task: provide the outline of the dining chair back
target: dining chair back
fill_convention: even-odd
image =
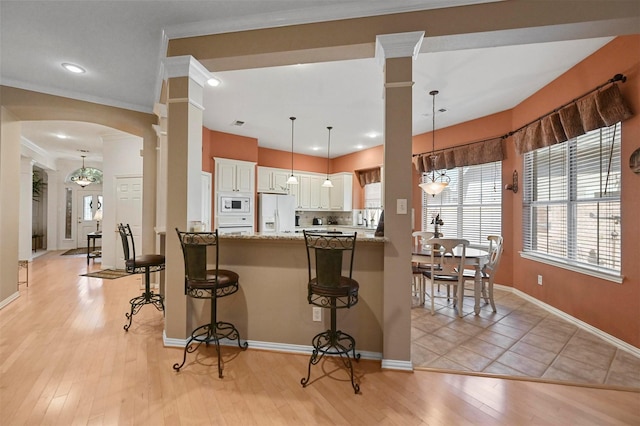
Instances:
[[[412,262],[412,271],[413,275],[412,284],[412,297],[418,298],[418,305],[423,306],[425,299],[425,286],[424,277],[422,273],[429,268],[429,264],[420,262]],[[434,234],[433,232],[425,231],[416,231],[412,233],[414,247],[421,247],[425,245],[429,239],[433,238]]]
[[[493,290],[495,275],[499,266],[503,251],[503,237],[498,235],[490,235],[486,238],[489,242],[489,250],[488,261],[483,267],[481,272],[482,288],[482,296],[485,300],[485,302],[490,304],[494,312],[497,312],[495,303]],[[473,280],[475,279],[475,272],[468,270],[464,272],[464,277],[466,281]]]
[[[469,241],[465,239],[432,238],[428,242],[431,248],[431,257],[429,269],[422,274],[431,281],[431,291],[429,295],[431,302],[431,315],[435,314],[435,298],[442,298],[453,299],[453,307],[457,306],[458,316],[462,317],[464,275],[464,269],[466,254],[466,249],[469,245]],[[447,287],[447,295],[443,296],[439,294],[439,289],[436,294],[436,288],[439,283]],[[453,288],[453,295],[450,295],[450,288]]]

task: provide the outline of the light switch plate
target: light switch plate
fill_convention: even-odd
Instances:
[[[397,199],[397,214],[407,214],[407,199]]]

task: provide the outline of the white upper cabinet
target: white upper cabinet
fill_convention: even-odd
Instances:
[[[218,158],[215,158],[216,179],[215,184],[216,192],[231,192],[254,193],[255,185],[255,163],[243,161]]]
[[[352,211],[352,187],[353,177],[351,173],[340,173],[331,176],[333,187],[329,188],[330,198],[330,209],[337,211]]]
[[[279,193],[286,194],[290,193],[290,189],[287,184],[287,181],[290,175],[290,171],[283,169],[264,167],[259,166],[257,173],[257,191],[260,192]]]
[[[298,181],[298,185],[290,185],[286,183],[292,172],[288,169],[283,169],[259,166],[257,170],[257,192],[292,194],[296,199],[296,209],[311,211],[352,211],[352,187],[353,177],[351,173],[344,172],[330,175],[334,188],[328,188],[321,186],[326,178],[325,174],[293,171]]]

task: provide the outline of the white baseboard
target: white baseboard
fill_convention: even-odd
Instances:
[[[309,345],[300,345],[248,340],[241,340],[241,342],[247,342],[249,347],[249,348],[256,349],[297,354],[305,354],[309,355],[312,353],[313,347]],[[165,331],[163,331],[163,341],[165,346],[170,347],[177,347],[184,348],[187,342],[187,339],[182,339],[168,338]],[[378,360],[382,360],[382,354],[377,352],[363,351],[355,350],[361,355],[361,359]],[[221,339],[220,344],[224,346],[237,346],[237,340]]]
[[[537,299],[517,289],[511,287],[495,284],[493,288],[508,292],[510,292],[547,311],[578,327],[596,335],[614,346],[620,349],[630,353],[636,357],[640,357],[640,348],[637,348],[611,335],[560,310]]]
[[[386,369],[394,370],[409,371],[413,371],[413,365],[412,361],[394,360],[389,360],[383,359],[381,364],[381,368]]]
[[[20,296],[19,291],[17,291],[5,299],[1,301],[0,302],[0,309],[2,309],[6,306],[8,305],[15,300]]]

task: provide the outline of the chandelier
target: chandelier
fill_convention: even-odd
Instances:
[[[86,156],[82,155],[82,167],[80,170],[78,175],[75,175],[70,178],[71,181],[74,182],[83,188],[91,184],[96,182],[96,178],[89,175],[86,168],[85,169],[85,164],[84,160]]]
[[[431,173],[427,175],[427,181],[418,185],[427,193],[434,196],[440,193],[448,186],[450,179],[446,174],[446,170],[441,171],[437,170],[437,160],[438,156],[435,152],[435,97],[440,91],[434,90],[428,93],[432,96],[432,151],[429,157],[431,161]]]

